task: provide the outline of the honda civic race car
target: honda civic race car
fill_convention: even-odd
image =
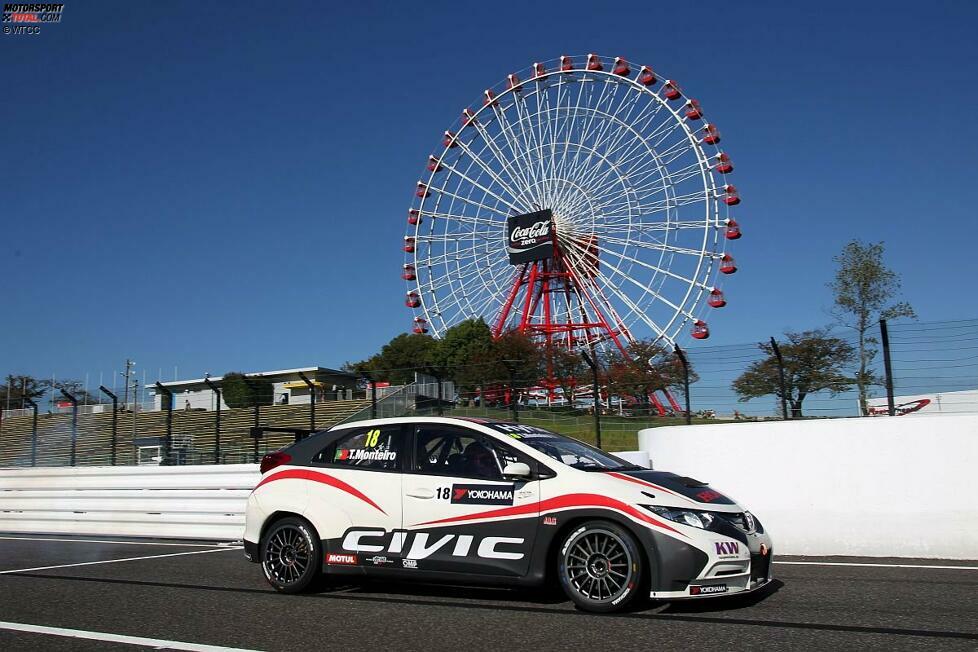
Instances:
[[[280,592],[295,593],[307,589],[324,575],[350,578],[369,576],[425,581],[530,586],[556,580],[579,608],[600,613],[622,609],[640,595],[661,599],[698,598],[752,591],[771,581],[772,542],[758,520],[723,494],[692,478],[636,466],[582,442],[534,426],[479,419],[411,417],[344,424],[265,456],[261,464],[262,478],[248,500],[244,547],[247,558],[260,564],[269,583]]]

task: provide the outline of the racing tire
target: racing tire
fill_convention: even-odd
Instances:
[[[287,517],[273,523],[262,538],[260,549],[260,561],[265,578],[276,591],[291,594],[303,592],[311,588],[321,578],[322,558],[321,544],[313,526],[305,520],[297,517]]]
[[[634,536],[623,527],[608,521],[592,520],[577,526],[561,541],[557,556],[557,573],[560,585],[566,594],[581,610],[598,613],[607,613],[622,610],[640,596],[643,583],[643,557]]]

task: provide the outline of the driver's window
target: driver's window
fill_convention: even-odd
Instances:
[[[502,480],[502,465],[505,464],[491,438],[475,432],[434,424],[418,426],[417,430],[415,463],[417,471],[425,474],[455,476],[485,480]]]

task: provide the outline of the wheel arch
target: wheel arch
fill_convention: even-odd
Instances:
[[[552,586],[556,586],[556,565],[559,549],[564,540],[574,529],[587,522],[604,520],[620,526],[636,539],[645,569],[644,575],[646,580],[652,578],[654,557],[650,552],[650,547],[654,545],[651,536],[642,533],[643,528],[625,517],[615,512],[601,510],[584,514],[577,513],[559,526],[547,548],[545,563],[544,582]]]
[[[314,522],[313,524],[306,515],[300,513],[284,510],[279,510],[270,514],[265,520],[262,525],[260,532],[259,545],[263,542],[267,531],[277,522],[290,517],[298,518],[309,523],[313,528],[315,536],[319,538],[319,533]]]

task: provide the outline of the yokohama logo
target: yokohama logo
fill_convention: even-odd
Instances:
[[[513,505],[514,491],[512,486],[489,485],[461,485],[457,484],[452,486],[451,503],[456,504]]]
[[[463,489],[464,490],[455,490],[455,495],[456,499],[461,499],[467,497],[474,500],[512,500],[512,490],[506,490],[500,491]]]
[[[356,565],[358,561],[357,555],[351,554],[343,554],[329,553],[326,558],[326,563],[334,565]]]

